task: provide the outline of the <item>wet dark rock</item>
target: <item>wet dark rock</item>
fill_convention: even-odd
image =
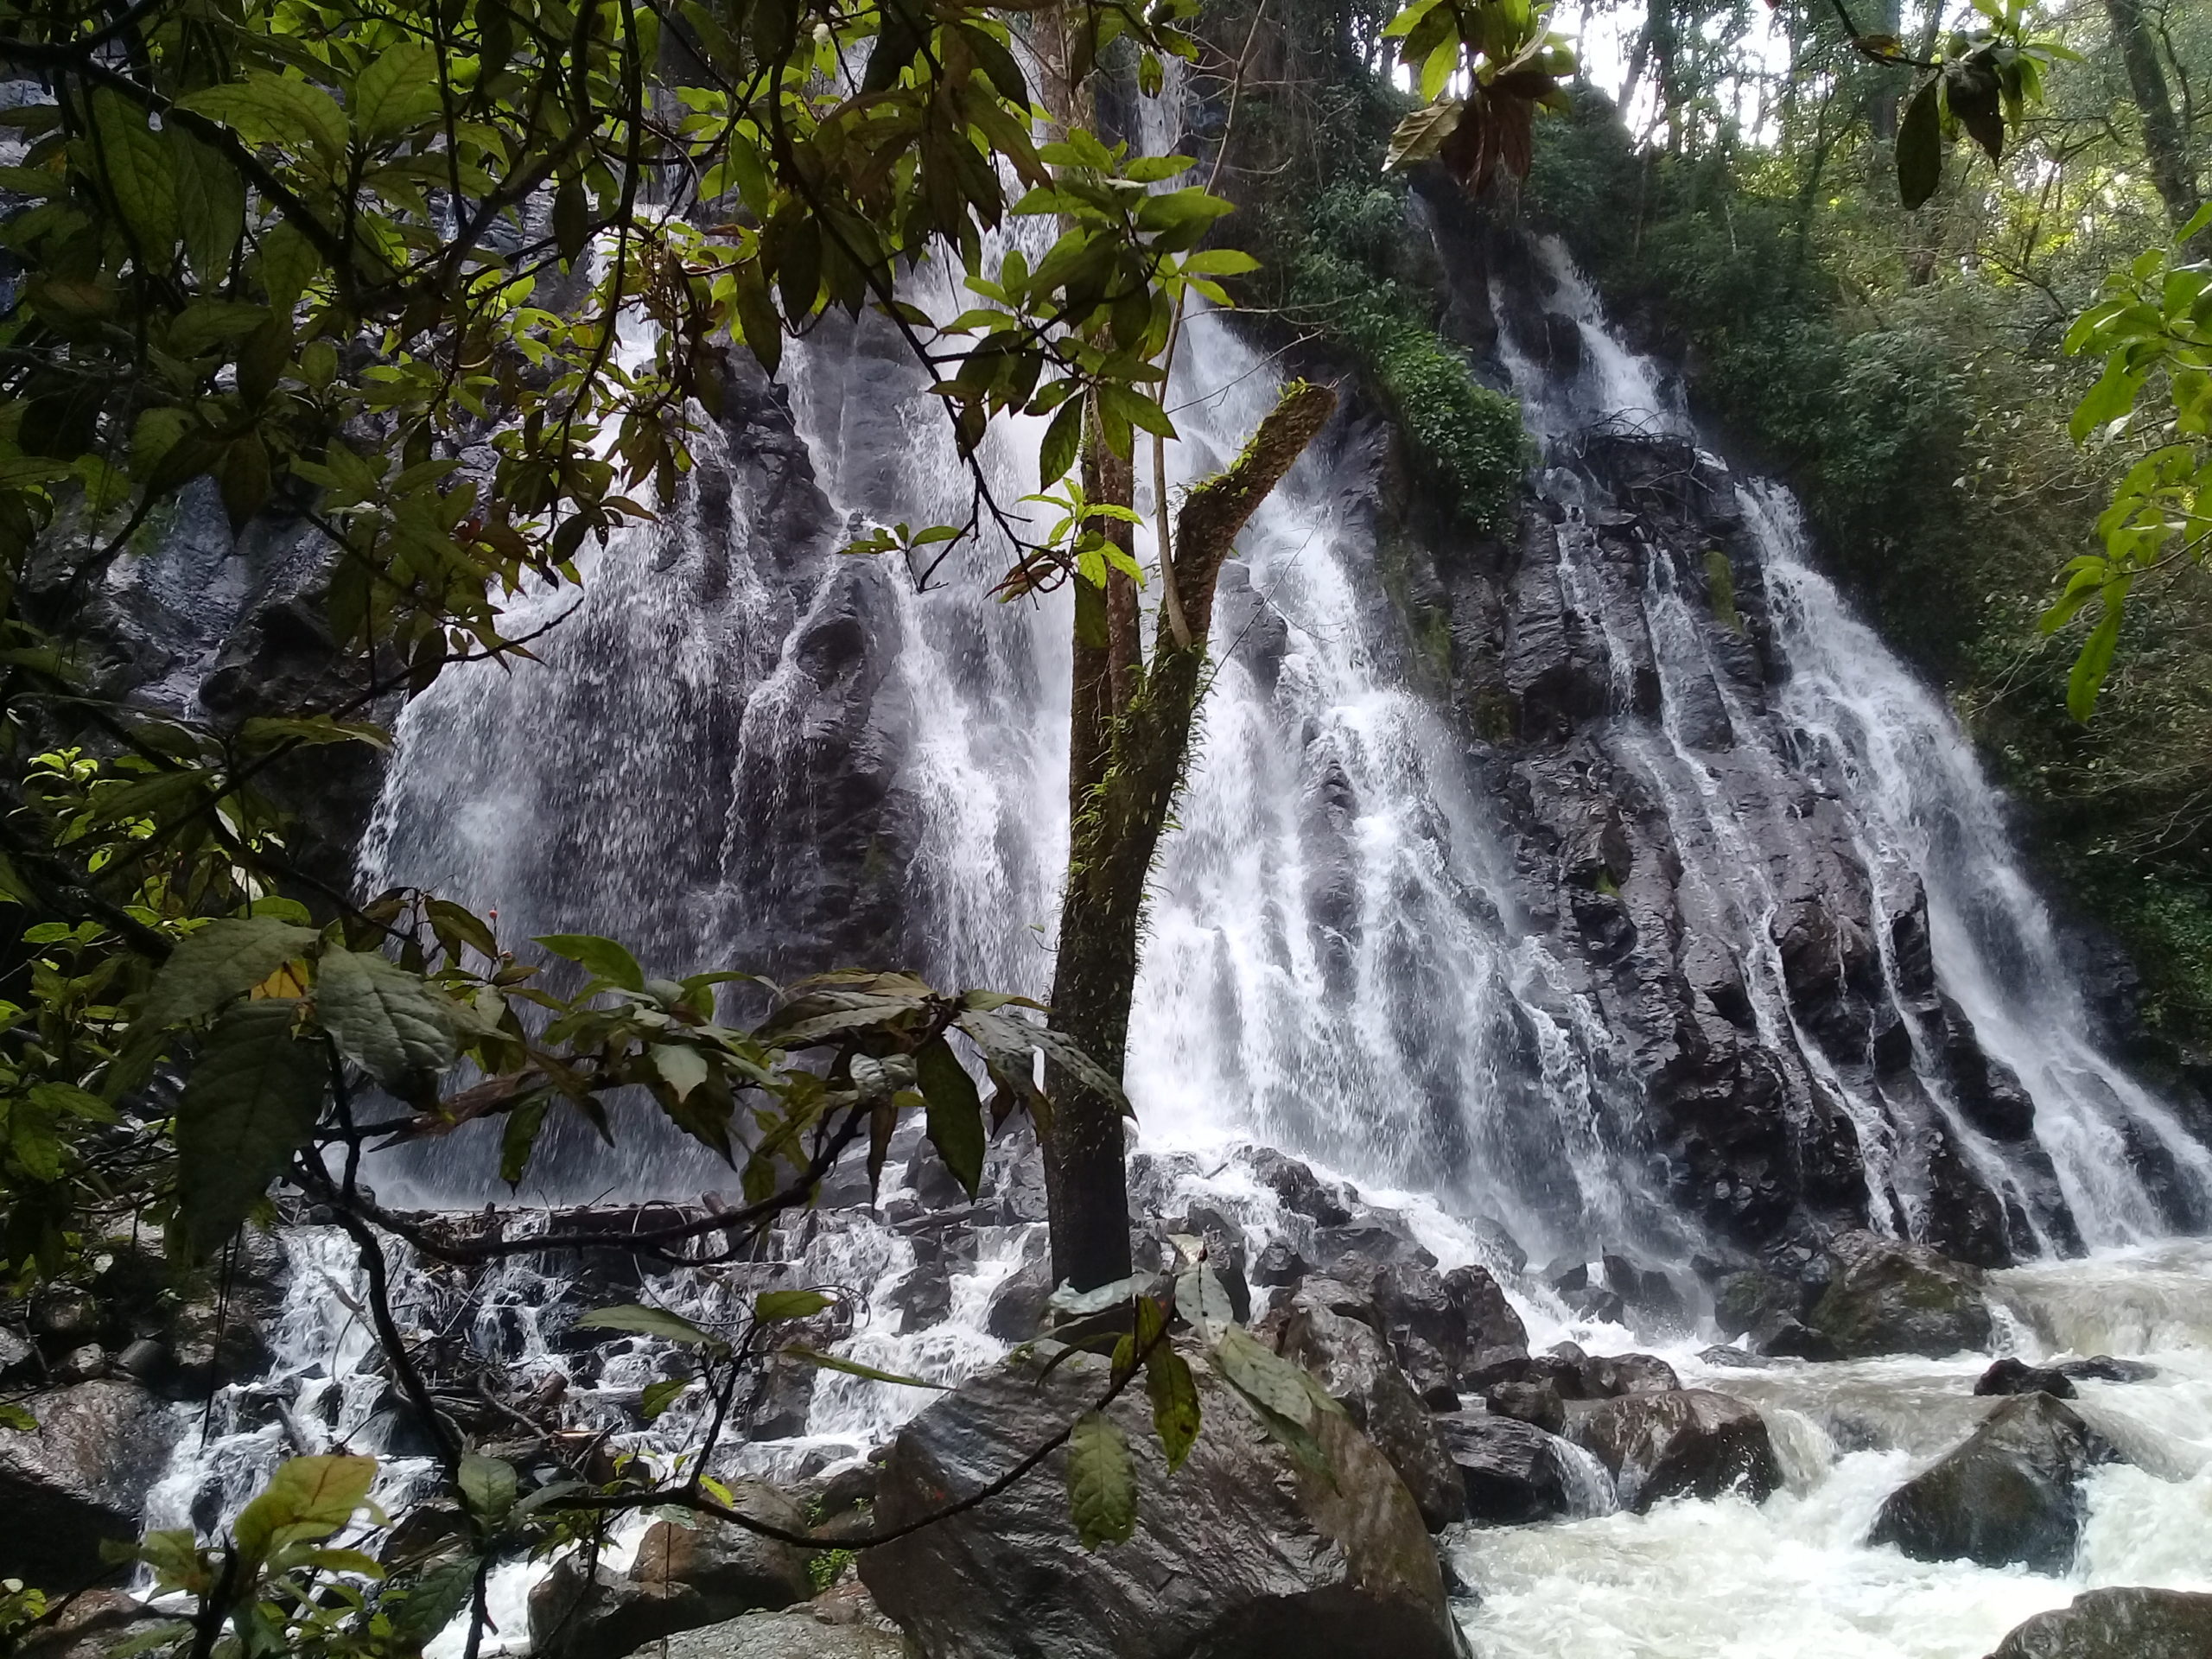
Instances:
[[[1024,1239],[1021,1263],[993,1290],[984,1319],[986,1332],[1002,1340],[1020,1343],[1038,1335],[1054,1287],[1048,1241],[1040,1230]]]
[[[1337,1256],[1330,1269],[1332,1279],[1372,1305],[1377,1326],[1389,1340],[1402,1363],[1424,1392],[1437,1384],[1457,1389],[1485,1368],[1526,1356],[1526,1331],[1496,1281],[1482,1268],[1464,1265],[1440,1276],[1431,1263],[1408,1253],[1388,1256],[1379,1250]]]
[[[2204,1659],[2212,1653],[2212,1595],[2165,1589],[2120,1587],[2091,1590],[2076,1598],[2069,1606],[2037,1614],[2011,1631],[1988,1659]]]
[[[1630,1395],[1669,1392],[1681,1387],[1676,1372],[1664,1361],[1652,1355],[1632,1353],[1616,1356],[1591,1356],[1579,1363],[1584,1399],[1602,1400]]]
[[[1566,1405],[1554,1382],[1534,1380],[1498,1383],[1484,1391],[1484,1399],[1491,1414],[1529,1423],[1555,1435],[1564,1433],[1567,1417]]]
[[[1749,1334],[1752,1348],[1760,1356],[1775,1358],[1795,1358],[1815,1361],[1833,1361],[1845,1357],[1840,1344],[1831,1337],[1806,1325],[1802,1319],[1784,1313],[1774,1313],[1764,1319]]]
[[[901,1332],[912,1333],[942,1323],[950,1312],[951,1291],[949,1268],[941,1253],[934,1253],[929,1260],[918,1256],[915,1265],[885,1299],[888,1306],[901,1315]]]
[[[1280,1288],[1297,1285],[1313,1268],[1288,1243],[1278,1239],[1270,1242],[1253,1262],[1250,1279],[1255,1285],[1268,1288]]]
[[[1533,1424],[1487,1412],[1463,1412],[1440,1414],[1434,1420],[1440,1437],[1462,1481],[1468,1518],[1480,1524],[1512,1525],[1553,1519],[1573,1513],[1575,1484],[1566,1442]]]
[[[146,1495],[162,1471],[180,1427],[165,1404],[137,1382],[108,1378],[85,1382],[33,1396],[23,1402],[38,1422],[35,1431],[0,1430],[0,1577],[18,1577],[55,1593],[79,1588],[107,1577],[112,1570],[99,1556],[102,1541],[137,1538]]]
[[[61,1604],[52,1621],[17,1634],[11,1659],[105,1659],[123,1646],[178,1622],[173,1616],[163,1616],[120,1590],[97,1587]]]
[[[662,1520],[647,1529],[627,1574],[617,1574],[601,1567],[588,1580],[579,1556],[564,1557],[530,1592],[529,1623],[533,1653],[543,1659],[622,1659],[645,1643],[757,1610],[785,1608],[813,1593],[806,1552],[730,1524],[705,1520],[697,1527]],[[804,1514],[788,1496],[758,1482],[741,1482],[733,1487],[734,1506],[753,1517],[794,1531],[805,1529]]]
[[[1353,1219],[1340,1186],[1334,1183],[1325,1183],[1305,1164],[1270,1147],[1256,1147],[1247,1149],[1240,1155],[1256,1179],[1273,1192],[1287,1209],[1324,1227],[1342,1226]]]
[[[1715,1344],[1700,1351],[1698,1357],[1701,1362],[1717,1368],[1756,1370],[1774,1369],[1776,1361],[1760,1354],[1740,1348]]]
[[[824,1621],[804,1608],[780,1611],[751,1613],[735,1619],[678,1633],[641,1647],[632,1659],[904,1659],[908,1651],[901,1637],[893,1630]]]
[[[1988,1345],[1993,1322],[1978,1270],[1916,1244],[1864,1232],[1840,1235],[1827,1246],[1834,1270],[1827,1288],[1808,1314],[1806,1323],[1833,1344],[1836,1358],[1853,1358],[1900,1352],[1939,1357]]]
[[[749,1421],[753,1438],[764,1440],[792,1438],[804,1433],[818,1372],[813,1365],[780,1357],[773,1361]]]
[[[798,1493],[802,1508],[817,1525],[863,1506],[873,1505],[880,1484],[880,1465],[864,1459],[819,1475]]]
[[[1069,1523],[1062,1452],[1030,1478],[981,1507],[862,1554],[859,1573],[882,1608],[927,1653],[987,1659],[1341,1659],[1354,1654],[1391,1654],[1394,1659],[1454,1659],[1459,1651],[1433,1549],[1414,1501],[1381,1452],[1344,1414],[1320,1413],[1316,1423],[1334,1482],[1304,1469],[1203,1363],[1196,1367],[1205,1430],[1171,1480],[1138,1391],[1125,1392],[1109,1410],[1126,1432],[1139,1490],[1135,1532],[1126,1544],[1086,1552]],[[1109,1368],[1086,1354],[1066,1361],[1039,1383],[1036,1368],[988,1370],[934,1402],[902,1430],[886,1463],[876,1517],[892,1527],[940,1507],[945,1492],[975,1489],[1097,1399]]]
[[[1970,1438],[1885,1499],[1868,1538],[1872,1545],[1893,1544],[1910,1558],[1925,1560],[1968,1559],[1992,1567],[2017,1564],[2048,1573],[2063,1573],[2070,1567],[2082,1520],[2082,1478],[2097,1465],[2122,1460],[2119,1452],[2064,1403],[2047,1394],[2033,1393],[2005,1399]]]
[[[1389,1459],[1411,1492],[1428,1528],[1435,1531],[1462,1517],[1465,1506],[1459,1478],[1441,1447],[1427,1404],[1394,1361],[1380,1337],[1368,1325],[1322,1306],[1294,1302],[1276,1338],[1279,1352],[1309,1370]]]
[[[1974,1392],[1977,1396],[2023,1395],[2040,1392],[2062,1399],[2074,1398],[2076,1392],[2070,1377],[2057,1367],[2032,1367],[2015,1357],[2006,1357],[1995,1361],[1975,1382]]]
[[[2122,1383],[2131,1383],[2152,1380],[2159,1375],[2158,1368],[2148,1363],[2105,1356],[2096,1356],[2081,1359],[2062,1361],[2049,1368],[2074,1381],[2091,1380]]]
[[[1759,1269],[1748,1269],[1727,1274],[1716,1281],[1713,1287],[1713,1318],[1722,1335],[1733,1338],[1751,1331],[1777,1314],[1795,1319],[1804,1312],[1805,1291],[1800,1283]]]
[[[1780,1485],[1780,1471],[1765,1424],[1756,1409],[1740,1402],[1702,1389],[1623,1395],[1573,1420],[1571,1436],[1614,1473],[1621,1506],[1639,1514],[1666,1497],[1691,1497],[1707,1500],[1738,1491],[1755,1502],[1762,1501]]]

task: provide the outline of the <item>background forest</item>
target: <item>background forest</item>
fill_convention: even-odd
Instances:
[[[2166,240],[2195,206],[2212,137],[2202,81],[2212,54],[2212,15],[2183,3],[2080,3],[2052,9],[2044,21],[2082,60],[2058,63],[2000,166],[1961,143],[1932,200],[1913,213],[1899,203],[1895,138],[1910,72],[1869,60],[1850,29],[1897,37],[1916,56],[1956,19],[1916,5],[1859,16],[1840,7],[1658,3],[1561,10],[1556,25],[1579,40],[1586,73],[1567,118],[1536,122],[1531,174],[1488,208],[1558,232],[1642,346],[1683,363],[1694,410],[1743,461],[1783,474],[1802,499],[1831,568],[1866,603],[1884,635],[1942,684],[2031,820],[2029,839],[2081,909],[2116,931],[2144,978],[2150,1022],[2189,1050],[2212,1037],[2212,887],[2203,860],[2212,808],[2212,690],[2204,595],[2167,571],[2157,605],[2137,608],[2092,721],[2069,717],[2065,690],[2081,632],[2038,627],[2069,560],[2085,550],[2133,450],[2074,443],[2068,421],[2101,365],[2063,349],[2069,327],[2113,270]],[[1452,331],[1392,188],[1371,183],[1398,105],[1371,74],[1376,16],[1328,7],[1291,16],[1282,32],[1293,90],[1257,115],[1249,189],[1262,203],[1240,226],[1291,321],[1330,331],[1358,348],[1414,429],[1449,452],[1467,435],[1433,429],[1454,405],[1427,323]]]

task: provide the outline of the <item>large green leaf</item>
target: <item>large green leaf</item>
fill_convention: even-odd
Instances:
[[[323,1045],[292,1034],[298,1003],[272,997],[236,1006],[216,1023],[186,1084],[177,1113],[178,1195],[187,1236],[195,1254],[204,1257],[227,1240],[313,1133],[329,1075]]]
[[[906,1375],[888,1371],[844,1357],[828,1354],[800,1344],[786,1344],[780,1351],[783,1355],[814,1366],[887,1383],[944,1391],[947,1385]]]
[[[1154,1427],[1161,1441],[1170,1471],[1179,1468],[1194,1444],[1200,1428],[1200,1405],[1190,1365],[1180,1355],[1164,1344],[1155,1347],[1146,1360],[1147,1395],[1153,1409]]]
[[[294,1458],[279,1465],[263,1491],[240,1512],[232,1533],[239,1553],[251,1561],[265,1561],[291,1543],[326,1538],[343,1527],[365,1506],[378,1466],[374,1458],[355,1455]]]
[[[1931,77],[1911,99],[1899,127],[1895,148],[1901,198],[1906,209],[1916,209],[1934,194],[1941,178],[1942,148],[1939,101],[1940,77]]]
[[[625,1305],[594,1310],[577,1319],[575,1328],[619,1331],[655,1337],[688,1346],[726,1347],[727,1344],[678,1315],[662,1308],[633,1305]]]
[[[178,226],[192,271],[202,285],[212,289],[225,281],[244,231],[246,197],[244,182],[228,161],[188,133],[181,125],[169,125],[163,133],[174,169]]]
[[[304,953],[318,938],[314,930],[267,917],[217,919],[179,941],[156,977],[140,1010],[138,1024],[158,1029],[205,1017],[253,988],[283,965]]]
[[[362,71],[355,81],[347,109],[356,129],[369,138],[379,140],[393,137],[437,117],[442,111],[436,59],[428,48],[416,44],[384,48]]]
[[[1086,1412],[1073,1426],[1068,1447],[1067,1481],[1071,1512],[1080,1541],[1086,1549],[1095,1549],[1102,1543],[1127,1541],[1135,1529],[1136,1502],[1135,1479],[1126,1441],[1119,1427],[1100,1412]]]
[[[925,1046],[915,1056],[917,1082],[925,1100],[927,1135],[964,1192],[973,1199],[977,1191],[983,1166],[986,1139],[979,1094],[974,1081],[942,1036]]]
[[[631,953],[617,942],[600,937],[577,934],[559,934],[536,938],[533,941],[556,955],[578,963],[596,978],[606,980],[631,991],[642,991],[645,981],[642,970]]]
[[[168,271],[178,229],[176,186],[170,150],[159,136],[149,130],[144,111],[117,93],[102,89],[92,92],[93,139],[89,154],[136,245],[156,275]]]
[[[495,1529],[503,1524],[515,1504],[518,1480],[514,1465],[501,1459],[473,1454],[462,1459],[459,1471],[460,1494],[468,1510],[488,1527]]]
[[[178,100],[180,106],[228,125],[250,144],[276,144],[296,150],[305,143],[334,166],[344,160],[348,127],[343,112],[327,92],[305,81],[252,68],[243,80],[226,81],[196,91]]]
[[[441,1071],[455,1058],[454,1033],[447,1001],[421,976],[376,953],[326,949],[318,963],[315,996],[317,1016],[349,1057],[389,1086],[412,1076]]]

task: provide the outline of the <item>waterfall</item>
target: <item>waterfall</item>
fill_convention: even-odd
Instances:
[[[362,862],[368,883],[417,882],[498,912],[504,940],[556,930],[615,933],[674,972],[727,963],[791,973],[866,959],[1033,994],[1046,986],[1065,831],[1065,596],[1001,605],[987,594],[1009,551],[987,527],[935,573],[834,551],[869,524],[965,519],[969,486],[940,411],[885,324],[828,322],[790,353],[782,389],[754,385],[701,440],[697,480],[664,523],[625,532],[593,559],[577,613],[537,647],[543,664],[452,670],[403,715],[397,757]],[[1651,552],[1633,570],[1600,544],[1605,484],[1586,461],[1591,443],[1690,433],[1679,393],[1608,328],[1594,297],[1554,245],[1545,306],[1580,339],[1576,372],[1539,367],[1503,331],[1500,352],[1548,452],[1537,487],[1558,524],[1558,585],[1569,622],[1599,641],[1607,701],[1594,742],[1662,810],[1685,944],[1744,997],[1739,1044],[1777,1057],[1799,1134],[1841,1113],[1875,1225],[1938,1233],[1952,1180],[1996,1196],[2015,1249],[2030,1253],[2153,1236],[2176,1205],[2212,1207],[2212,1156],[2103,1051],[2062,946],[1956,724],[1811,568],[1786,494],[1735,479],[1745,595],[1768,619],[1771,671],[1713,628],[1698,574]],[[1252,522],[1224,577],[1215,669],[1188,786],[1155,877],[1128,1067],[1142,1136],[1153,1146],[1281,1145],[1364,1180],[1497,1218],[1538,1256],[1621,1241],[1679,1258],[1702,1231],[1671,1191],[1644,1112],[1637,1059],[1588,963],[1542,922],[1510,824],[1463,732],[1410,681],[1403,627],[1384,592],[1366,463],[1343,444],[1308,456]],[[1170,488],[1224,466],[1274,398],[1279,371],[1218,315],[1192,319],[1171,386]],[[1868,907],[1878,1065],[1841,1058],[1793,985],[1788,930],[1825,881],[1854,886]],[[714,1185],[716,1166],[665,1135],[644,1135],[615,1167],[577,1137],[551,1141],[536,1172],[543,1195],[656,1197]],[[1960,1097],[1957,1055],[1979,1041],[1998,1080],[2032,1105],[2033,1135],[1998,1135]],[[1001,505],[1027,512],[1039,423],[1012,420],[988,440],[982,472]],[[1808,862],[1802,823],[1817,820],[1848,853],[1836,868]],[[454,1178],[416,1164],[391,1177],[450,1199]],[[924,303],[957,303],[945,276],[924,270],[914,289]],[[530,623],[575,600],[570,589],[524,601]]]

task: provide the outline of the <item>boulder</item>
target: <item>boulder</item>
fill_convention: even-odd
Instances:
[[[118,1378],[84,1382],[34,1396],[25,1402],[38,1423],[35,1431],[0,1430],[0,1578],[16,1577],[51,1592],[74,1591],[106,1576],[113,1570],[99,1556],[104,1540],[136,1541],[146,1495],[162,1471],[179,1427],[168,1408],[139,1384]]]
[[[1036,1337],[1042,1324],[1054,1286],[1048,1241],[1039,1229],[1023,1239],[1021,1262],[992,1290],[983,1320],[987,1333],[1001,1340],[1019,1343]]]
[[[1345,1205],[1340,1185],[1322,1182],[1306,1165],[1274,1149],[1261,1147],[1248,1149],[1243,1156],[1256,1179],[1274,1192],[1286,1209],[1325,1227],[1341,1226],[1351,1221],[1351,1213]]]
[[[1487,1412],[1469,1411],[1439,1415],[1435,1421],[1439,1435],[1463,1483],[1468,1519],[1484,1524],[1521,1524],[1576,1514],[1579,1483],[1573,1465],[1573,1453],[1566,1442],[1532,1424]]]
[[[532,1652],[543,1659],[620,1659],[646,1643],[758,1610],[780,1610],[812,1594],[808,1552],[728,1523],[660,1521],[647,1529],[626,1575],[600,1567],[588,1578],[579,1555],[564,1556],[531,1592],[528,1606]],[[736,1508],[788,1530],[804,1530],[807,1522],[797,1504],[773,1487],[745,1481],[733,1487]]]
[[[1138,1493],[1135,1533],[1126,1543],[1085,1551],[1069,1517],[1065,1451],[1054,1451],[1037,1473],[981,1504],[862,1554],[859,1572],[880,1606],[926,1654],[975,1659],[1451,1659],[1463,1650],[1449,1615],[1436,1555],[1414,1499],[1386,1459],[1343,1413],[1320,1412],[1316,1435],[1332,1478],[1304,1466],[1205,1362],[1193,1362],[1204,1426],[1185,1461],[1170,1479],[1141,1389],[1123,1391],[1108,1412],[1126,1435]],[[903,1428],[885,1463],[875,1517],[890,1528],[932,1514],[957,1495],[973,1492],[1096,1403],[1110,1375],[1104,1359],[1077,1354],[1046,1375],[1035,1361],[982,1372],[938,1400]]]
[[[1806,1318],[1808,1325],[1832,1343],[1836,1358],[1908,1352],[1936,1358],[1988,1345],[1993,1322],[1978,1269],[1948,1259],[1923,1246],[1864,1232],[1840,1235],[1827,1247],[1833,1269],[1828,1285]]]
[[[1621,1507],[1641,1514],[1662,1499],[1685,1496],[1710,1500],[1733,1490],[1761,1502],[1781,1484],[1779,1466],[1766,1426],[1755,1408],[1707,1389],[1676,1389],[1669,1392],[1624,1394],[1575,1419],[1571,1435],[1614,1474]]]
[[[150,1645],[154,1632],[178,1626],[175,1616],[162,1616],[121,1591],[97,1587],[73,1598],[61,1605],[52,1621],[16,1634],[16,1645],[10,1650],[15,1659],[104,1659],[123,1645],[139,1640]]]
[[[2165,1589],[2122,1587],[2092,1590],[2076,1598],[2068,1607],[2039,1613],[2010,1632],[1988,1659],[2202,1659],[2212,1653],[2212,1595]]]
[[[1416,1394],[1376,1332],[1362,1322],[1323,1307],[1295,1302],[1277,1338],[1278,1351],[1312,1371],[1389,1461],[1406,1484],[1430,1529],[1437,1530],[1463,1517],[1465,1504],[1458,1472],[1442,1449],[1425,1402]]]
[[[1263,1287],[1274,1288],[1294,1286],[1313,1270],[1311,1265],[1287,1242],[1278,1239],[1270,1242],[1254,1261],[1251,1274],[1252,1282]]]
[[[2043,1392],[2061,1399],[2073,1399],[2076,1392],[2071,1378],[2057,1367],[2034,1368],[2015,1357],[2006,1357],[1995,1361],[1975,1382],[1974,1392],[1976,1396],[2010,1395]]]
[[[2092,1466],[2120,1460],[2120,1453],[2063,1402],[2045,1393],[2031,1393],[2005,1399],[1967,1440],[1885,1499],[1868,1538],[1872,1545],[1893,1544],[1910,1558],[1934,1561],[1967,1559],[1992,1567],[2019,1563],[2039,1572],[2063,1573],[2071,1564],[2082,1520],[2082,1478]]]
[[[1433,1380],[1423,1374],[1429,1369],[1408,1351],[1414,1344],[1424,1344],[1442,1360],[1442,1381],[1451,1388],[1469,1387],[1475,1374],[1528,1354],[1526,1329],[1493,1277],[1480,1267],[1465,1266],[1440,1275],[1423,1258],[1427,1252],[1387,1256],[1364,1250],[1335,1255],[1329,1269],[1331,1278],[1372,1304],[1379,1327],[1420,1389],[1427,1392]]]
[[[1713,1318],[1721,1335],[1732,1338],[1750,1332],[1773,1317],[1797,1318],[1803,1312],[1804,1291],[1800,1285],[1781,1277],[1756,1268],[1726,1274],[1713,1287]]]
[[[2159,1374],[2158,1368],[2147,1363],[2105,1356],[2096,1356],[2081,1359],[2062,1361],[2049,1368],[2071,1381],[2092,1380],[2123,1383],[2131,1383],[2154,1380]]]
[[[1611,1399],[1628,1395],[1670,1392],[1681,1389],[1680,1378],[1669,1363],[1657,1357],[1639,1353],[1586,1357],[1578,1364],[1585,1399],[1595,1400]]]
[[[1550,1433],[1558,1434],[1564,1431],[1567,1414],[1565,1402],[1555,1383],[1548,1379],[1499,1382],[1484,1391],[1484,1398],[1491,1414],[1534,1425]]]
[[[908,1651],[902,1638],[857,1585],[841,1585],[809,1602],[781,1611],[761,1611],[673,1635],[642,1646],[631,1659],[904,1659]]]

